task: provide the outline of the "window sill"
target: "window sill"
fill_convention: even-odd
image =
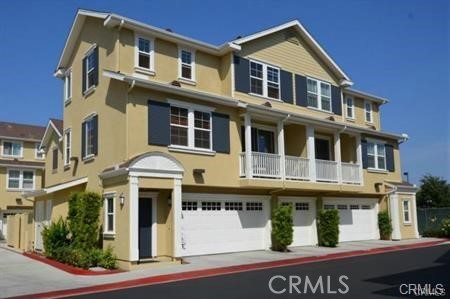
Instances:
[[[95,86],[91,86],[90,88],[83,92],[83,96],[86,98],[92,94],[96,90],[96,86],[94,85]]]
[[[367,171],[369,172],[376,173],[380,173],[387,174],[388,172],[387,170],[379,169],[372,168],[368,168]]]
[[[95,159],[95,155],[91,154],[93,155],[89,155],[85,157],[83,157],[82,161],[86,163],[89,162],[93,161]]]
[[[10,159],[22,159],[25,157],[21,156],[17,156],[7,155],[2,155],[2,157]]]
[[[283,102],[282,100],[278,98],[279,99],[275,98],[272,98],[257,94],[253,93],[247,93],[251,96],[254,96],[262,99],[274,101]]]
[[[193,85],[191,86],[196,86],[196,84],[197,84],[195,80],[193,80],[185,78],[179,77],[177,80],[182,83],[184,84]]]
[[[406,226],[412,226],[412,223],[410,222],[403,222],[403,225]]]
[[[135,66],[134,69],[134,71],[138,73],[147,75],[151,76],[155,76],[156,74],[154,70],[150,69],[146,69],[141,67]]]
[[[175,152],[188,153],[203,155],[211,156],[215,156],[216,154],[216,152],[211,150],[203,149],[192,148],[181,146],[172,145],[168,146],[169,151]]]
[[[6,191],[9,192],[31,192],[36,190],[34,189],[15,189],[7,188]]]
[[[68,100],[67,98],[64,102],[64,106],[67,107],[72,101],[72,100],[70,97]]]
[[[331,111],[324,110],[311,106],[307,106],[307,108],[312,110],[328,114],[333,115],[335,114]]]
[[[116,236],[115,232],[103,232],[103,238],[106,239],[115,239],[115,234]]]
[[[70,169],[71,167],[71,165],[69,164],[65,165],[64,165],[63,169],[64,167],[64,171],[66,171]]]
[[[355,123],[356,119],[355,121],[355,118],[351,118],[347,117],[346,119],[347,121]]]

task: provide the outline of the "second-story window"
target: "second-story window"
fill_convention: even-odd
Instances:
[[[137,38],[136,36],[136,43],[135,47],[136,53],[136,60],[135,64],[138,69],[141,69],[145,71],[154,71],[154,61],[153,57],[154,53],[153,48],[153,39],[138,36]]]
[[[45,155],[44,157],[44,153],[40,148],[40,143],[36,143],[35,146],[35,158],[38,159],[44,159]]]
[[[70,68],[66,73],[64,79],[64,101],[67,102],[71,100],[72,96],[72,71]]]
[[[188,109],[175,107],[173,105],[171,108],[170,122],[171,128],[171,144],[174,145],[188,146],[188,127],[189,129],[188,120]]]
[[[194,123],[195,137],[195,147],[198,148],[210,149],[211,128],[210,121],[211,123],[210,114],[210,113],[198,111],[195,111],[194,114],[195,119]]]
[[[279,68],[278,68],[250,60],[250,91],[251,93],[275,99],[280,99],[280,72]]]
[[[367,101],[365,103],[365,118],[366,122],[371,123],[373,122],[372,107],[372,103]]]
[[[65,131],[64,138],[64,165],[66,166],[70,164],[71,152],[71,131],[72,130],[68,129]]]
[[[354,101],[352,97],[347,97],[346,100],[346,114],[347,118],[352,119],[354,119]]]
[[[23,170],[9,169],[8,172],[8,189],[13,190],[33,190],[34,188],[34,171],[32,170]]]
[[[372,141],[368,141],[367,144],[367,156],[368,167],[373,169],[380,170],[386,170],[386,155],[385,144],[381,142]]]
[[[6,157],[14,157],[18,158],[22,157],[23,153],[23,145],[21,142],[11,141],[3,141],[2,144],[2,155]]]
[[[317,109],[326,111],[331,112],[331,84],[310,78],[307,78],[307,98],[308,106]]]
[[[82,124],[82,158],[85,160],[97,155],[98,133],[98,115],[92,115],[85,119],[85,120]]]
[[[179,63],[180,71],[179,71],[181,79],[185,79],[195,81],[195,53],[191,51],[183,49],[180,49],[179,54]]]

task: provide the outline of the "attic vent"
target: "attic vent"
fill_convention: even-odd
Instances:
[[[290,31],[285,33],[285,40],[287,40],[287,41],[296,45],[300,45],[300,43],[297,37],[294,32]]]

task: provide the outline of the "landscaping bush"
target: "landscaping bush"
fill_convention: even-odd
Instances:
[[[98,266],[102,267],[106,269],[112,269],[116,268],[116,257],[113,253],[112,247],[109,246],[105,251],[103,251],[99,261],[98,262]]]
[[[443,219],[439,228],[429,229],[424,231],[422,234],[423,237],[429,237],[446,238],[450,238],[450,218],[446,218],[444,219]]]
[[[387,211],[383,211],[378,213],[378,223],[380,234],[380,238],[383,240],[390,240],[393,229],[392,227],[391,220]]]
[[[42,231],[43,243],[44,247],[46,256],[56,259],[59,259],[61,255],[61,251],[66,248],[70,245],[70,241],[69,236],[70,232],[66,222],[61,218],[57,222],[53,222],[50,226],[44,228],[43,233]]]
[[[442,222],[441,227],[442,237],[450,238],[450,218],[445,218],[447,219],[443,219]]]
[[[293,239],[293,226],[292,205],[282,205],[276,207],[273,213],[272,226],[272,249],[278,251],[287,251],[287,247],[292,243]]]
[[[338,210],[334,209],[328,210],[321,210],[319,214],[318,232],[319,236],[319,245],[327,247],[336,247],[339,241],[339,215]]]

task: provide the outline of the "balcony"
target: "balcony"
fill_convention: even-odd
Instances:
[[[360,168],[359,164],[315,159],[315,175],[311,175],[310,170],[310,159],[301,157],[285,156],[283,166],[281,155],[256,152],[251,152],[250,177],[256,178],[277,179],[293,180],[332,183],[353,184],[358,185],[362,183]],[[247,177],[246,157],[245,153],[240,153],[240,177]]]

